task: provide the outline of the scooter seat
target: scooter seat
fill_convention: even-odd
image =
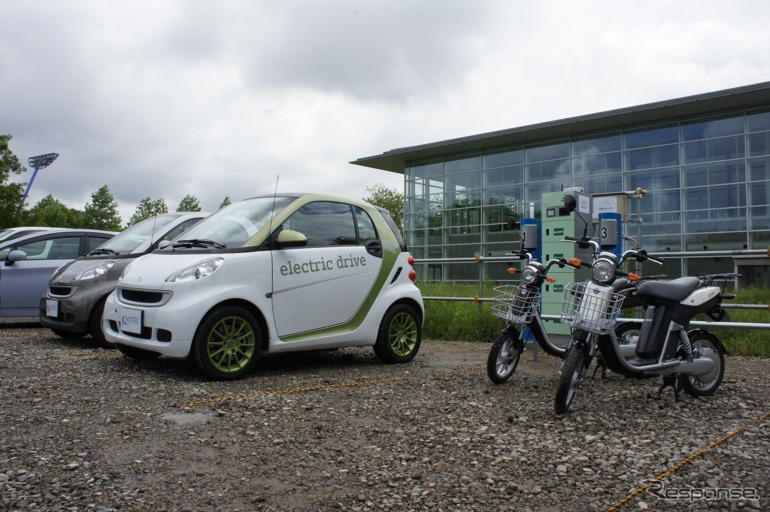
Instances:
[[[678,302],[684,299],[700,286],[700,278],[689,276],[667,281],[648,281],[639,285],[637,294],[644,300],[651,298],[659,298]]]

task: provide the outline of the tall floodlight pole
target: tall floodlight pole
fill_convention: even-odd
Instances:
[[[56,160],[59,155],[56,153],[51,153],[30,157],[28,160],[28,164],[32,167],[34,167],[34,171],[30,181],[27,186],[22,198],[22,204],[24,204],[30,189],[38,171],[48,166]]]

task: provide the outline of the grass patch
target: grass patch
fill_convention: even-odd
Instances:
[[[423,334],[425,338],[473,342],[492,342],[505,326],[505,321],[492,315],[491,302],[483,302],[479,311],[479,304],[469,301],[425,300],[426,320]],[[770,358],[770,330],[749,330],[721,328],[715,323],[711,330],[722,340],[731,355],[755,356]],[[417,282],[424,297],[456,297],[471,298],[479,294],[478,284],[430,283]],[[736,299],[725,303],[746,304],[761,304],[766,305],[770,303],[770,290],[753,287],[738,290]],[[766,310],[749,310],[727,309],[731,322],[752,323],[770,323],[770,313]],[[496,284],[490,281],[483,284],[483,297],[490,298],[494,296],[493,288]]]

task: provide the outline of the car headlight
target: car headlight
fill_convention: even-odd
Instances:
[[[98,277],[107,273],[114,264],[114,261],[106,261],[99,264],[81,272],[75,276],[74,280],[83,280],[92,279]]]
[[[591,267],[593,278],[596,281],[600,283],[609,283],[613,281],[615,277],[615,266],[613,262],[605,259],[600,258],[595,261]]]
[[[537,270],[527,265],[521,272],[521,281],[526,284],[531,284],[536,281],[538,273]]]
[[[167,278],[165,282],[181,282],[197,280],[207,277],[217,270],[224,261],[221,257],[200,262],[174,273]]]

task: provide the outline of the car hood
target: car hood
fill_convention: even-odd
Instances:
[[[124,268],[137,258],[127,258],[123,257],[118,259],[105,258],[91,259],[76,259],[66,264],[56,272],[51,280],[51,284],[56,285],[61,285],[78,284],[86,281],[75,281],[76,276],[87,270],[105,263],[112,260],[113,265],[107,273],[95,279],[99,281],[106,280],[117,280]]]

